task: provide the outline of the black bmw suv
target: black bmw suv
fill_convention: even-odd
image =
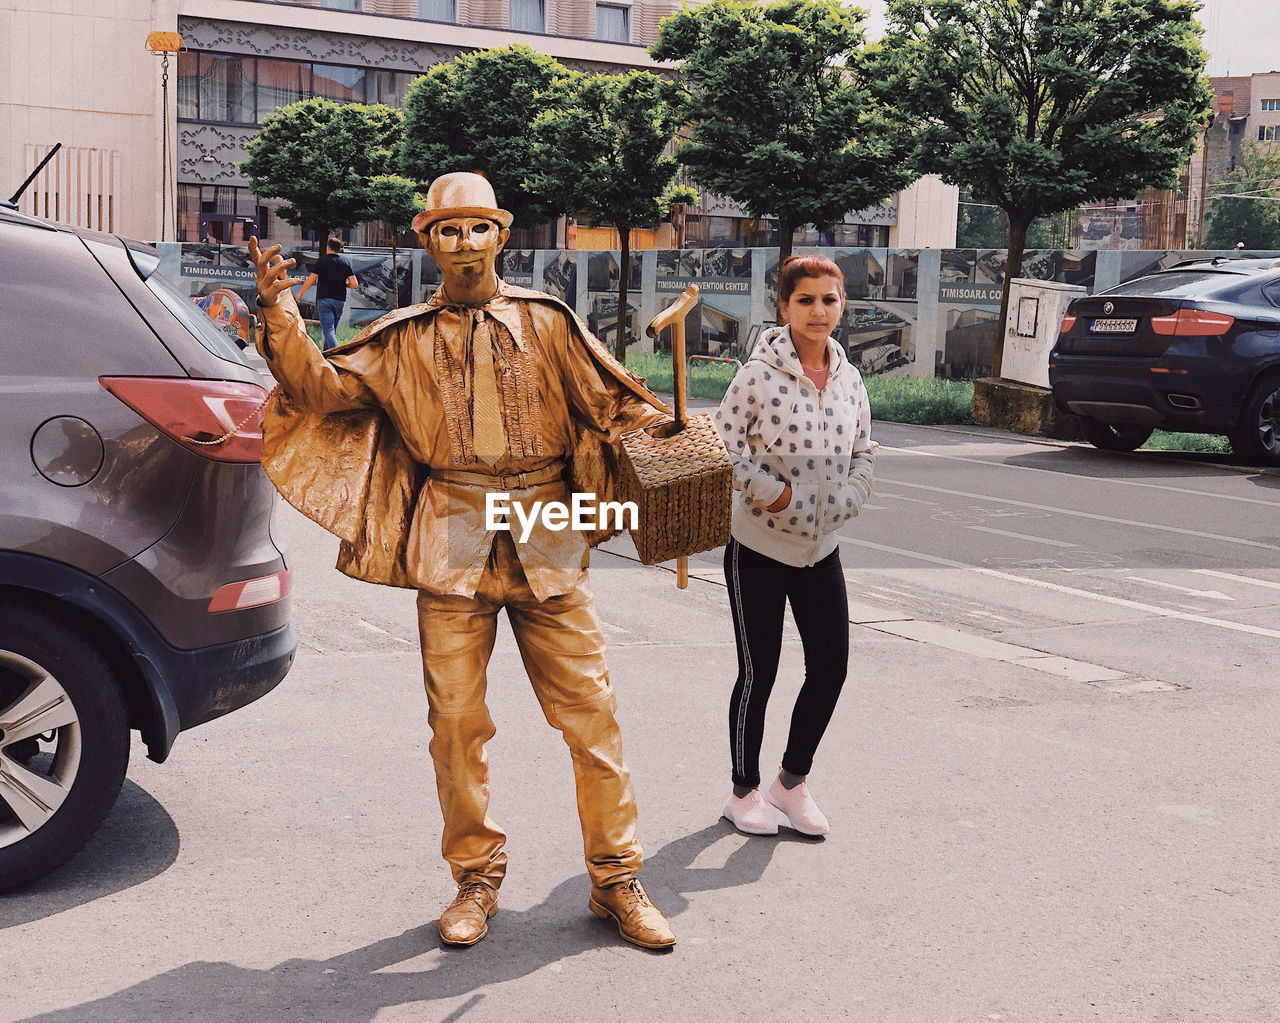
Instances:
[[[1143,444],[1154,429],[1227,435],[1236,453],[1253,464],[1280,465],[1280,260],[1216,258],[1181,264],[1070,303],[1050,358],[1049,377],[1057,410],[1080,416],[1085,435],[1095,446],[1112,450],[1131,450]]]
[[[239,349],[191,300],[172,289],[157,273],[154,253],[113,236],[81,231],[19,214],[0,204],[0,614],[0,892],[52,870],[81,847],[110,811],[124,780],[132,731],[138,731],[151,759],[164,761],[179,731],[227,713],[265,694],[284,677],[297,644],[290,621],[290,572],[271,532],[278,499],[260,464],[260,409],[267,392]]]

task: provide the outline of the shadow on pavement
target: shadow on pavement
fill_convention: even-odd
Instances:
[[[116,804],[100,829],[70,861],[47,876],[18,891],[0,896],[0,929],[29,923],[93,901],[140,884],[160,874],[175,861],[179,848],[179,836],[176,825],[163,806],[136,784],[126,779]]]
[[[187,1017],[218,1023],[358,1023],[372,1020],[382,1008],[473,995],[447,1018],[458,1020],[486,997],[482,989],[523,977],[560,960],[603,947],[624,945],[613,924],[593,917],[585,907],[589,885],[585,872],[558,885],[542,903],[521,911],[499,910],[484,941],[470,949],[442,949],[435,920],[372,944],[325,960],[288,960],[268,970],[249,969],[223,962],[194,962],[139,983],[105,998],[28,1019],[25,1023],[79,1023]],[[693,868],[697,855],[735,830],[724,820],[668,844],[647,860],[642,876],[655,903],[672,919],[688,908],[688,894],[751,884],[759,881],[779,841],[814,841],[785,831],[775,839],[743,839],[720,868]],[[432,968],[394,967],[440,949]],[[663,955],[625,946],[635,956]]]
[[[1001,464],[1045,469],[1066,474],[1097,476],[1104,470],[1105,479],[1140,480],[1151,478],[1167,478],[1171,467],[1177,467],[1179,475],[1187,477],[1218,475],[1221,469],[1250,468],[1235,455],[1198,452],[1163,450],[1142,450],[1131,452],[1112,452],[1080,446],[1048,449],[998,459]]]

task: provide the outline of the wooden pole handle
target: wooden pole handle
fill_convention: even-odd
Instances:
[[[699,290],[696,284],[689,284],[678,299],[651,320],[647,328],[647,334],[651,337],[656,337],[659,332],[678,319],[682,321],[697,303],[699,294]]]

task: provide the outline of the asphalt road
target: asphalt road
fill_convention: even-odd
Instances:
[[[727,602],[715,553],[695,559],[689,589],[678,591],[669,570],[639,566],[626,540],[594,554],[592,572],[640,808],[646,884],[681,939],[670,955],[632,949],[589,913],[567,752],[540,714],[505,631],[491,665],[493,816],[508,829],[511,867],[488,939],[468,951],[441,949],[434,923],[453,890],[438,852],[440,827],[429,758],[412,594],[350,581],[331,569],[337,542],[290,510],[279,521],[291,541],[301,654],[289,678],[263,701],[181,736],[168,763],[154,766],[137,750],[120,804],[92,844],[61,872],[0,904],[0,1019],[88,1023],[146,1020],[276,1021],[760,1020],[955,1022],[1280,1020],[1276,666],[1280,648],[1280,475],[1160,454],[1120,456],[992,433],[875,424],[881,449],[875,494],[841,544],[854,619],[850,679],[810,781],[834,828],[826,840],[744,838],[717,817],[728,792],[725,715],[735,662]],[[790,629],[765,739],[764,768],[777,763],[801,669],[798,641]]]

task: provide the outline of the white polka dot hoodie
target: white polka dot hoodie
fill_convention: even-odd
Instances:
[[[790,566],[810,566],[828,556],[837,546],[839,528],[856,515],[871,493],[877,443],[870,439],[871,420],[868,396],[860,374],[834,339],[828,338],[830,375],[822,393],[805,374],[787,326],[765,330],[744,367],[736,374],[715,415],[716,425],[733,462],[735,491],[732,510],[732,536],[746,547]],[[788,483],[792,492],[790,505],[777,513],[766,509],[781,497]]]

